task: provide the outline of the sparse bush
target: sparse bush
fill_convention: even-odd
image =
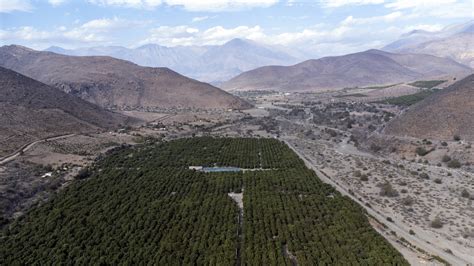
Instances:
[[[398,191],[395,190],[389,182],[385,182],[385,183],[379,185],[380,187],[380,193],[378,193],[382,196],[391,197],[396,197],[399,195]]]
[[[470,193],[466,190],[468,189],[463,189],[462,193],[461,191],[461,196],[465,198],[469,198],[470,197]]]
[[[446,141],[442,141],[444,142],[441,142],[441,145],[445,147],[449,145],[448,144]]]
[[[439,217],[437,217],[430,223],[432,224],[430,224],[432,228],[434,228],[438,229],[443,227],[443,223]]]
[[[435,183],[440,184],[442,183],[442,180],[440,178],[436,178],[434,181]]]
[[[429,175],[426,173],[421,173],[419,174],[420,178],[425,179],[430,179]]]
[[[447,166],[450,168],[459,168],[461,167],[461,163],[456,159],[452,159],[452,160],[448,162]]]
[[[76,177],[76,179],[83,179],[88,178],[91,174],[89,169],[88,168],[85,168],[81,169],[78,173]]]
[[[460,141],[461,139],[462,138],[458,135],[454,135],[453,138],[455,141]]]
[[[411,228],[409,231],[410,236],[411,235],[415,235],[415,233]]]
[[[403,198],[402,200],[402,204],[406,206],[410,206],[413,205],[414,201],[413,198],[412,198],[408,196],[408,197]]]
[[[418,154],[420,156],[424,156],[430,152],[428,151],[423,147],[417,147],[415,151],[417,155]]]
[[[355,172],[354,170],[353,176],[356,177],[361,177],[362,174],[360,170],[356,170]]]
[[[360,180],[363,181],[368,181],[368,176],[364,174],[360,176]]]
[[[444,155],[442,158],[442,162],[446,162],[444,163],[451,161],[451,157],[447,155]]]
[[[374,152],[379,152],[381,149],[381,147],[376,144],[372,143],[370,147],[370,150]]]
[[[44,166],[44,170],[48,172],[54,171],[53,170],[53,168],[51,164],[46,164],[48,165]]]

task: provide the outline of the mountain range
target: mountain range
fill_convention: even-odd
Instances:
[[[392,52],[403,53],[421,53],[450,58],[474,68],[474,21],[469,21],[469,22],[462,24],[447,27],[439,31],[431,32],[420,30],[415,30],[401,36],[400,39],[384,47],[383,50]]]
[[[417,137],[418,138],[430,138],[437,139],[452,140],[455,135],[459,135],[463,139],[474,140],[474,117],[473,113],[474,107],[474,74],[473,74],[453,84],[447,88],[431,95],[417,104],[389,123],[385,129],[385,133],[392,135]]]
[[[282,48],[263,45],[250,40],[237,38],[229,41],[222,45],[192,46],[183,46],[169,47],[151,44],[144,45],[133,49],[117,46],[112,46],[96,47],[73,49],[69,50],[54,46],[45,50],[48,51],[66,55],[83,56],[111,56],[120,59],[130,61],[142,66],[157,67],[167,67],[184,75],[206,82],[219,83],[227,80],[243,72],[259,67],[269,65],[288,65],[296,63],[302,59],[294,56]]]
[[[290,66],[266,66],[243,73],[221,85],[224,90],[268,90],[291,91],[309,91],[350,87],[391,84],[454,74],[465,75],[472,73],[472,69],[451,59],[422,54],[397,54],[373,49],[368,51],[340,56],[335,56],[309,60]]]
[[[252,106],[241,99],[208,84],[185,77],[167,68],[142,67],[130,62],[106,56],[70,56],[57,54],[52,52],[37,51],[21,46],[12,45],[0,47],[0,65],[18,72],[22,74],[103,107],[113,109],[149,109],[176,108],[185,109],[189,108],[206,109],[238,109],[247,108]]]
[[[25,76],[11,70],[0,67],[0,148],[0,153],[7,153],[17,149],[26,143],[40,139],[70,133],[81,133],[114,128],[128,124],[132,124],[139,121],[123,115],[106,110],[100,107]]]

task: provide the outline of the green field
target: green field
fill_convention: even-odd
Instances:
[[[333,96],[337,98],[353,97],[367,97],[367,95],[359,93],[356,93],[352,94],[347,94],[339,95]]]
[[[427,89],[429,90],[424,90],[413,94],[396,97],[391,98],[381,101],[380,102],[380,103],[384,103],[402,106],[410,106],[416,103],[437,92],[439,90],[435,89]]]
[[[292,265],[295,261],[286,253],[286,249],[295,256],[299,265],[408,265],[403,257],[381,236],[371,227],[363,209],[348,198],[342,196],[329,185],[325,184],[282,142],[272,139],[193,138],[132,147],[118,151],[95,164],[89,178],[77,182],[56,195],[51,201],[33,209],[1,232],[0,265],[100,264],[211,265]],[[189,165],[228,166],[259,169],[255,171],[232,173],[205,173],[188,169]],[[227,193],[244,189],[244,212],[242,226],[238,223],[239,209]]]
[[[407,84],[409,85],[421,88],[425,88],[430,89],[435,87],[447,81],[448,80],[429,80],[427,81],[418,81],[411,83]]]

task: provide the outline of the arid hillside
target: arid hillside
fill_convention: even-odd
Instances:
[[[437,32],[429,32],[420,30],[416,30],[403,35],[400,39],[386,46],[383,49],[390,52],[405,53],[420,53],[434,55],[436,56],[450,58],[474,68],[474,21],[470,21],[459,25],[449,26],[442,30]]]
[[[331,89],[360,86],[391,84],[403,82],[449,74],[468,74],[472,72],[470,68],[452,60],[428,55],[408,54],[396,54],[375,50],[368,51],[341,56],[327,57],[314,60],[310,60],[291,66],[268,66],[245,72],[223,84],[222,88],[226,90],[262,90],[266,89],[284,91],[315,91],[325,89]]]
[[[385,129],[385,133],[392,135],[451,140],[457,135],[462,139],[474,140],[474,74],[473,74],[434,94],[424,100],[413,106],[399,117],[393,120]]]
[[[138,121],[126,116],[109,111],[76,97],[63,92],[8,69],[0,67],[0,154],[10,153],[25,144],[39,139],[72,133],[91,132],[99,130],[115,128]]]
[[[134,108],[189,108],[212,109],[241,109],[249,107],[248,103],[232,95],[206,83],[199,82],[181,75],[167,68],[160,68],[142,67],[130,62],[109,57],[95,56],[86,56],[82,57],[61,55],[50,52],[42,52],[15,45],[0,47],[0,65],[13,70],[54,87],[59,88],[66,92],[80,97],[85,100],[107,108],[129,109]]]

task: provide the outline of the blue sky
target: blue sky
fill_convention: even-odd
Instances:
[[[449,25],[465,22],[473,18],[473,0],[326,0],[322,1],[296,0],[108,0],[0,0],[0,44],[21,44],[37,49],[43,49],[53,45],[69,48],[112,45],[131,47],[152,43],[168,46],[187,45],[206,45],[221,44],[233,38],[246,38],[270,45],[280,45],[312,52],[318,55],[339,54],[380,47],[398,38],[402,34],[417,28],[435,32]]]

